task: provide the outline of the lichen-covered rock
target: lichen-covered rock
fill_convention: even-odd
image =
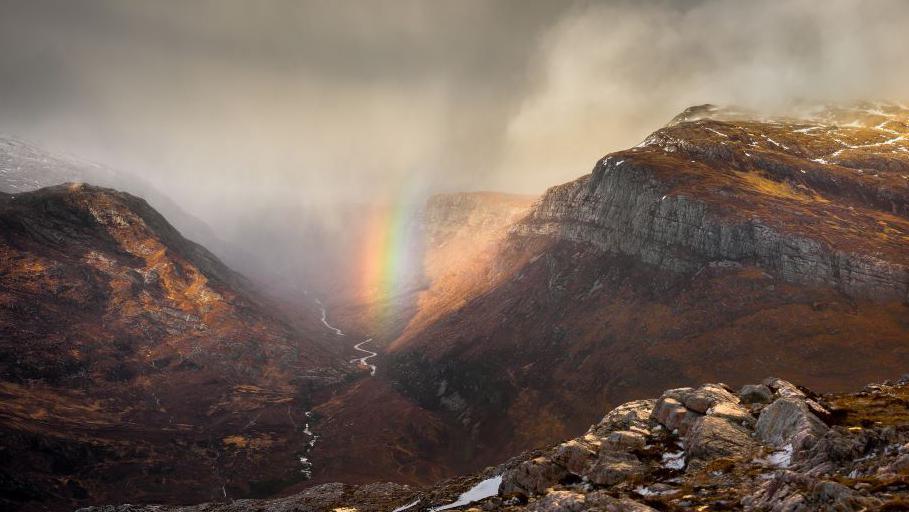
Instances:
[[[648,429],[651,425],[651,415],[657,400],[650,399],[648,400],[640,400],[628,402],[618,406],[605,415],[603,419],[596,425],[593,428],[591,433],[604,438],[609,433],[613,431],[620,430]]]
[[[591,446],[577,440],[571,440],[557,446],[552,453],[552,461],[562,466],[575,475],[580,475],[586,472],[590,465],[596,460],[598,452],[593,450]]]
[[[633,500],[625,498],[616,498],[602,491],[597,491],[587,494],[586,503],[591,510],[607,512],[657,512],[654,508],[648,506]]]
[[[685,437],[685,451],[690,459],[701,460],[709,460],[721,457],[735,457],[742,458],[748,456],[756,447],[748,429],[716,416],[703,416],[695,422]]]
[[[646,437],[641,433],[633,431],[616,431],[609,434],[606,439],[604,446],[612,450],[621,451],[631,451],[643,449],[646,444]]]
[[[707,415],[721,418],[734,423],[753,428],[756,420],[749,410],[740,405],[728,402],[721,402],[713,406],[707,411]]]
[[[797,452],[810,447],[827,431],[827,426],[813,414],[804,399],[793,396],[789,397],[783,396],[762,410],[755,427],[757,437],[762,441],[780,447],[791,444]]]
[[[548,493],[543,497],[528,505],[527,512],[580,512],[589,510],[585,503],[587,498],[584,494],[568,491],[553,491]]]
[[[618,451],[602,450],[597,461],[585,476],[593,483],[599,485],[613,485],[631,479],[637,478],[643,475],[646,469],[639,459],[634,455]]]
[[[568,476],[568,471],[562,466],[545,457],[539,457],[525,462],[503,474],[502,480],[499,490],[499,495],[505,497],[520,496],[524,497],[541,494],[549,488],[555,485]]]

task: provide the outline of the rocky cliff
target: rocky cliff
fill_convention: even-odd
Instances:
[[[835,287],[849,294],[906,300],[909,288],[909,111],[899,107],[870,107],[826,110],[807,118],[755,121],[708,107],[692,109],[646,139],[640,146],[604,157],[587,177],[549,190],[538,207],[512,231],[519,236],[543,235],[590,243],[604,251],[624,254],[675,272],[697,272],[706,262],[719,261],[754,264],[789,282]]]
[[[662,389],[718,378],[739,386],[770,371],[829,392],[872,380],[882,371],[897,373],[909,363],[907,309],[909,250],[909,111],[897,106],[867,104],[810,111],[791,118],[769,118],[707,106],[691,108],[637,146],[599,159],[590,175],[549,190],[491,251],[485,263],[471,268],[470,284],[445,313],[407,331],[390,346],[389,373],[400,389],[429,409],[444,412],[471,430],[485,453],[503,455],[579,432],[601,408]]]
[[[794,511],[825,510],[833,511],[904,510],[909,502],[909,414],[905,405],[909,394],[909,379],[866,386],[861,392],[820,395],[775,377],[734,389],[722,383],[667,390],[659,398],[630,401],[611,410],[581,436],[544,449],[534,450],[471,476],[452,479],[424,489],[385,483],[356,486],[329,484],[312,488],[303,493],[274,500],[244,500],[183,507],[108,506],[86,509],[91,512],[166,512],[327,511],[342,512],[462,510],[477,511],[579,512],[584,511],[634,512],[701,510]]]
[[[310,449],[313,438],[306,428],[311,392],[340,382],[355,369],[318,340],[292,328],[249,284],[202,247],[186,239],[143,200],[121,192],[73,183],[20,194],[0,194],[0,489],[6,509],[63,509],[100,500],[210,499],[219,496],[264,494],[303,478],[301,459]]]

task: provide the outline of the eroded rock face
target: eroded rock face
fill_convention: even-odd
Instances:
[[[721,457],[731,457],[744,458],[752,452],[755,446],[748,429],[723,418],[715,416],[703,416],[696,421],[689,430],[685,437],[686,447],[686,452],[690,458],[698,460],[709,460]]]
[[[887,132],[869,123],[866,134],[806,119],[804,126],[818,126],[811,136],[781,124],[773,127],[749,121],[703,119],[674,124],[654,133],[638,147],[604,157],[587,177],[550,189],[530,216],[512,230],[519,236],[550,236],[590,243],[604,251],[625,254],[676,272],[693,272],[709,261],[754,262],[787,281],[835,286],[851,294],[904,298],[909,294],[909,259],[898,251],[877,252],[872,246],[876,244],[857,235],[834,241],[816,236],[817,231],[809,226],[823,224],[826,215],[817,215],[818,210],[836,210],[846,224],[867,225],[859,211],[898,216],[903,227],[909,211],[909,186],[902,177],[909,165],[903,149],[909,147],[905,120],[909,115],[900,109],[897,133]],[[723,207],[714,190],[736,186],[737,210]],[[843,200],[839,205],[821,205],[797,224],[795,211],[829,197]],[[883,158],[896,163],[900,171],[874,164]],[[785,214],[777,208],[781,202],[800,206]],[[866,175],[863,169],[871,167],[876,170]],[[848,150],[853,158],[840,158]]]
[[[568,475],[568,471],[562,466],[543,456],[523,463],[516,468],[505,473],[498,493],[504,497],[522,496],[524,497],[532,495],[541,494],[547,489],[557,484]]]
[[[827,430],[827,426],[812,413],[805,400],[800,400],[793,396],[784,396],[779,398],[762,410],[755,427],[756,434],[763,441],[781,447],[790,444],[797,449],[807,448],[814,444]]]

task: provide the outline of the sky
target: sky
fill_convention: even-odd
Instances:
[[[858,99],[906,100],[909,77],[909,2],[897,0],[753,1],[692,0],[658,1],[440,0],[436,1],[140,0],[0,0],[0,132],[134,173],[224,234],[237,222],[289,206],[415,200],[436,192],[488,190],[535,194],[586,173],[606,153],[636,144],[687,106],[710,102],[777,111],[799,101],[830,102]]]

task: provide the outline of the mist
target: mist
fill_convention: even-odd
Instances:
[[[687,1],[584,2],[514,1],[370,2],[110,1],[58,2],[4,0],[0,20],[0,132],[123,170],[152,185],[239,251],[231,257],[247,266],[291,266],[301,252],[320,250],[302,239],[318,224],[319,233],[347,233],[357,207],[407,201],[417,204],[434,192],[485,190],[538,194],[552,186],[585,174],[602,154],[634,145],[690,104],[734,104],[766,111],[781,111],[801,102],[837,102],[861,99],[906,100],[909,4],[898,0],[863,2],[855,0],[767,2]]]

